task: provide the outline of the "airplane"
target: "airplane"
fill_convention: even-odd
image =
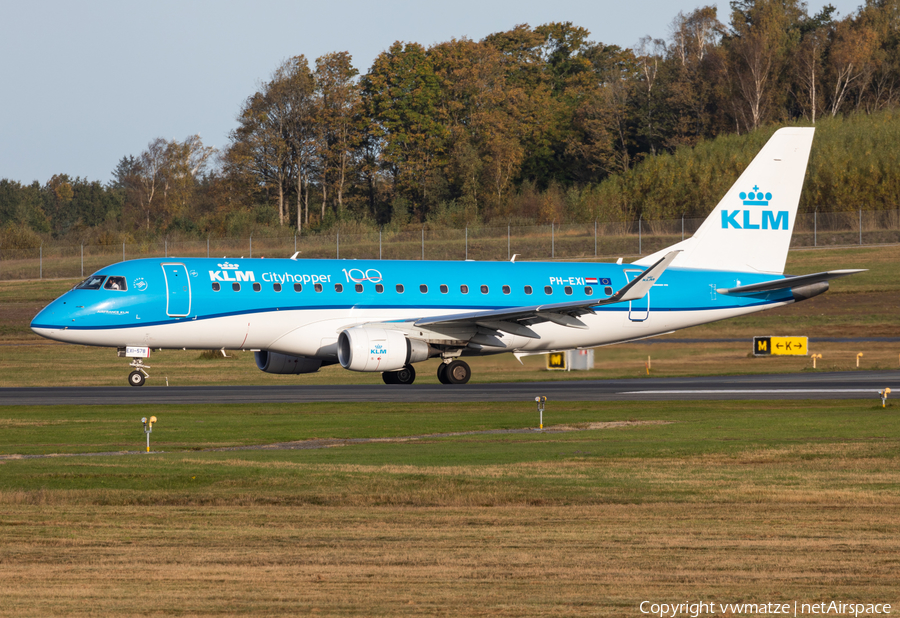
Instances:
[[[149,375],[142,360],[154,349],[253,350],[258,369],[273,374],[305,374],[336,363],[351,371],[380,372],[386,384],[412,384],[416,377],[415,364],[439,356],[438,379],[443,384],[467,384],[472,374],[465,357],[511,352],[518,356],[594,347],[637,340],[802,301],[828,291],[828,280],[863,271],[839,270],[796,276],[783,274],[814,133],[813,128],[784,128],[777,130],[692,237],[630,264],[589,262],[507,262],[354,260],[268,259],[160,258],[129,260],[102,268],[43,309],[30,323],[34,333],[66,343],[117,348],[119,356],[132,358],[128,384],[141,387]]]

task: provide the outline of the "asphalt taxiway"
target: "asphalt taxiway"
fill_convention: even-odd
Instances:
[[[644,401],[655,402],[675,400],[757,400],[880,399],[879,392],[888,387],[900,398],[900,371],[852,371],[794,374],[775,374],[707,377],[548,381],[509,383],[473,383],[455,386],[430,384],[402,386],[398,385],[367,385],[215,386],[196,386],[172,387],[147,385],[142,387],[64,387],[0,388],[0,405],[127,405],[131,406],[177,404],[359,402],[409,403],[413,402],[436,403],[533,401],[535,396],[545,396],[551,401]]]

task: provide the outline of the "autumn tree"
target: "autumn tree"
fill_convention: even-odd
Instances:
[[[732,107],[738,126],[748,130],[755,130],[770,118],[782,93],[776,87],[786,59],[791,51],[798,33],[798,25],[805,17],[805,3],[801,4],[800,0],[732,0],[731,34],[724,39],[729,57],[729,68],[733,92]]]
[[[345,51],[324,55],[316,60],[315,81],[317,138],[316,149],[319,172],[319,182],[322,195],[322,218],[324,219],[330,188],[334,195],[336,212],[342,213],[344,209],[344,197],[350,174],[350,170],[359,142],[356,119],[361,107],[360,91],[356,78],[359,71],[352,66],[350,55]]]
[[[631,127],[631,114],[629,106],[640,70],[632,51],[613,45],[596,44],[585,53],[591,64],[591,71],[575,84],[570,84],[569,93],[576,103],[573,116],[573,131],[567,140],[566,149],[576,162],[574,169],[579,171],[575,179],[581,182],[599,181],[611,174],[629,169],[636,145]]]
[[[317,144],[317,118],[318,112],[315,97],[315,79],[306,59],[302,54],[289,59],[277,68],[269,85],[269,104],[275,106],[284,119],[282,137],[288,159],[288,179],[292,176],[295,189],[296,213],[296,227],[299,233],[305,224],[309,224],[309,193]]]
[[[121,161],[118,170],[121,174],[118,180],[128,191],[128,195],[136,199],[146,231],[154,229],[166,229],[174,218],[190,216],[190,206],[198,179],[205,171],[215,151],[210,147],[204,146],[199,135],[193,135],[180,142],[176,140],[167,141],[163,137],[152,140],[136,160]]]
[[[279,67],[273,74],[273,79],[263,84],[259,91],[248,98],[243,104],[238,117],[239,126],[231,132],[230,137],[232,143],[225,157],[226,164],[231,173],[250,178],[254,184],[268,194],[274,193],[277,200],[279,225],[283,226],[285,221],[285,204],[286,194],[290,187],[294,164],[289,136],[292,123],[291,88],[283,86],[285,73],[289,73],[291,65]]]
[[[874,53],[877,48],[878,41],[876,32],[872,29],[856,23],[851,20],[843,20],[835,25],[833,40],[829,49],[827,64],[829,81],[827,111],[832,117],[839,113],[847,97],[853,88],[864,84],[869,80],[865,79],[874,71]]]
[[[0,178],[0,220],[3,224],[18,227],[29,227],[36,232],[51,232],[51,223],[44,211],[41,185],[36,181],[29,185],[23,185],[19,182]]]
[[[418,44],[397,42],[378,56],[369,72],[362,80],[363,105],[372,122],[372,138],[378,141],[381,165],[390,178],[393,198],[403,197],[407,200],[423,215],[428,196],[427,179],[434,162],[444,155],[446,129],[437,118],[440,89],[431,60],[424,47]]]
[[[521,104],[526,95],[521,87],[507,84],[504,54],[489,44],[463,39],[437,45],[429,51],[440,85],[439,116],[446,128],[448,143],[442,169],[449,197],[459,199],[471,219],[479,208],[492,208],[500,204],[519,172],[524,152],[521,139],[524,130]]]
[[[680,12],[671,24],[671,41],[667,48],[667,59],[660,67],[661,97],[670,119],[664,138],[664,146],[669,152],[682,145],[693,145],[703,138],[713,136],[722,123],[721,98],[722,84],[725,80],[724,61],[720,41],[726,28],[718,19],[716,6],[703,6],[687,14]]]

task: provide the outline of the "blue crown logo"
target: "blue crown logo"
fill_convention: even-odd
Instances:
[[[763,191],[759,190],[758,186],[754,186],[752,191],[749,194],[745,192],[740,192],[739,196],[745,206],[768,206],[769,202],[772,198],[772,194],[769,192],[764,193]]]

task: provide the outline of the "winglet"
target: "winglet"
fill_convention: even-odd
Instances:
[[[296,260],[300,252],[298,251],[294,253],[289,259],[294,260]]]
[[[613,295],[610,300],[613,302],[620,302],[636,300],[643,298],[658,279],[681,251],[677,250],[668,253],[661,259],[644,271],[641,275],[637,277]]]

